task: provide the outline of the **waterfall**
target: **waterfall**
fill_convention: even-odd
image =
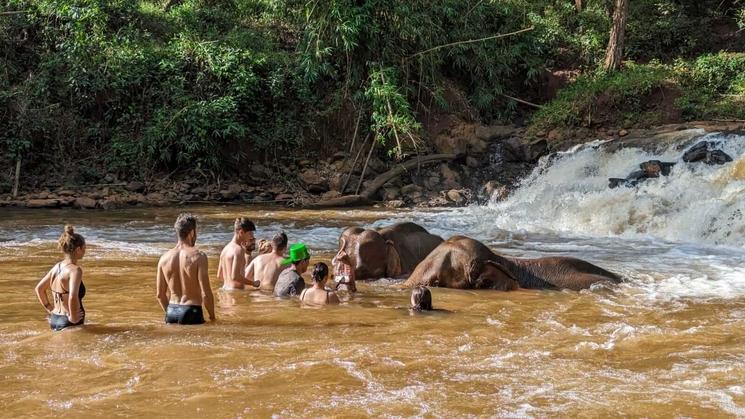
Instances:
[[[710,134],[700,139],[718,143],[718,147],[735,160],[722,165],[708,165],[701,163],[686,163],[680,158],[688,147],[677,144],[655,152],[651,152],[636,148],[627,148],[612,152],[607,151],[602,142],[584,144],[567,151],[544,157],[533,171],[506,200],[473,210],[475,216],[484,222],[495,223],[494,227],[512,231],[552,232],[594,236],[651,237],[672,241],[689,242],[745,247],[745,135],[726,134]],[[622,178],[638,168],[640,163],[648,160],[676,162],[670,175],[644,181],[635,187],[608,188],[608,177]]]

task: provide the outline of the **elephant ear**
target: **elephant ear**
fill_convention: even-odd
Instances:
[[[487,288],[504,291],[514,290],[519,288],[519,284],[515,277],[501,264],[495,261],[487,260],[480,271],[478,277],[474,278],[473,279],[477,288]]]
[[[386,244],[386,276],[392,278],[402,274],[402,270],[400,256],[396,249],[393,241],[387,239]]]

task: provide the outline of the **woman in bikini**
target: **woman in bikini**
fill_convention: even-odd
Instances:
[[[38,299],[47,312],[51,330],[58,331],[68,327],[82,325],[85,318],[85,311],[83,307],[82,300],[85,295],[85,287],[82,281],[82,269],[76,264],[85,254],[86,249],[84,237],[74,232],[73,226],[67,224],[57,244],[64,254],[64,260],[58,263],[40,280],[35,289]],[[48,299],[47,290],[50,290],[53,298],[53,304]]]
[[[315,265],[312,273],[313,287],[304,289],[300,295],[300,300],[303,305],[319,306],[331,304],[339,304],[340,301],[335,292],[324,289],[328,278],[328,267],[324,262],[320,262]]]

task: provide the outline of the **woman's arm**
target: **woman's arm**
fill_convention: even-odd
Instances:
[[[47,291],[51,287],[52,270],[50,270],[39,282],[35,287],[35,291],[38,299],[41,304],[50,315],[54,307],[48,300]]]
[[[79,291],[82,280],[82,268],[77,267],[70,272],[69,284],[68,307],[68,318],[71,323],[77,323],[82,319],[81,304],[79,297]]]

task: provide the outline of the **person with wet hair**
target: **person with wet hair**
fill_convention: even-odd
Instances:
[[[256,245],[254,233],[256,228],[252,221],[244,217],[240,217],[235,220],[232,240],[224,248],[221,253],[217,273],[218,280],[222,280],[224,290],[241,289],[252,283],[245,279],[244,272],[248,264],[248,257]]]
[[[286,268],[282,263],[287,248],[288,240],[287,236],[282,230],[272,238],[270,248],[272,249],[270,253],[261,254],[254,258],[246,269],[245,274],[246,281],[254,286],[259,288],[264,291],[273,292],[278,279],[280,275]]]
[[[82,325],[85,319],[85,312],[82,302],[86,292],[83,282],[83,272],[77,262],[84,257],[86,250],[86,244],[83,236],[75,232],[73,225],[66,225],[58,241],[58,246],[64,255],[63,261],[59,262],[40,280],[35,289],[36,294],[39,301],[48,313],[48,318],[51,329],[57,332],[68,327]],[[53,304],[48,299],[47,290],[50,290],[53,298]]]
[[[431,291],[426,287],[422,286],[418,286],[414,288],[413,287],[410,300],[411,304],[410,309],[414,311],[433,311]]]
[[[165,323],[198,324],[205,323],[202,306],[208,311],[210,320],[215,320],[214,299],[210,286],[208,274],[208,261],[206,255],[195,247],[197,236],[197,218],[191,214],[184,213],[179,215],[174,225],[178,240],[176,246],[161,257],[158,263],[156,279],[156,295],[159,303],[165,313]]]
[[[324,262],[315,263],[312,273],[313,287],[304,289],[300,295],[300,300],[302,304],[312,306],[320,306],[332,304],[339,304],[340,302],[338,297],[334,291],[328,290],[325,287],[329,274],[328,266]]]

